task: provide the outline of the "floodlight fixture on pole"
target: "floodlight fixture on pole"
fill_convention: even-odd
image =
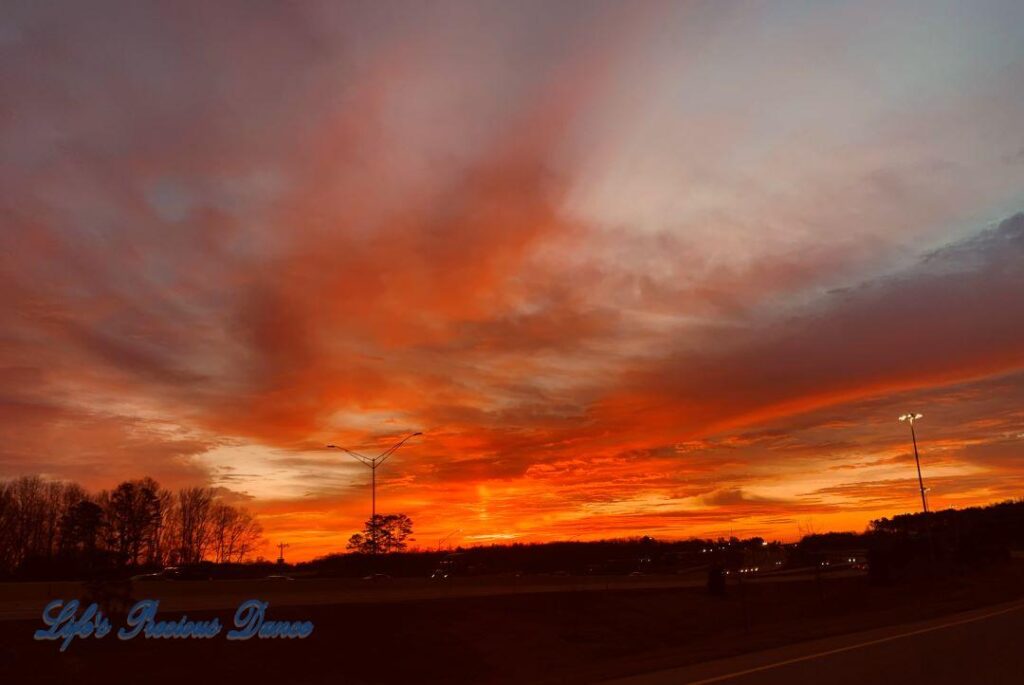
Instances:
[[[923,418],[923,414],[917,413],[906,413],[899,417],[899,421],[909,423],[911,431],[914,454],[917,471],[923,510],[926,515],[928,512],[928,508],[926,496],[926,489],[923,482],[919,457],[914,426],[915,421]]]
[[[361,454],[345,447],[329,443],[326,448],[341,450],[371,469],[371,498],[372,502],[371,509],[371,553],[376,555],[378,550],[377,539],[376,500],[376,470],[382,464],[407,441],[414,437],[422,435],[419,431],[407,436],[377,456],[372,458]]]

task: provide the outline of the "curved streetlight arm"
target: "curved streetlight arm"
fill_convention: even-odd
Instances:
[[[370,468],[375,468],[385,461],[406,442],[413,437],[422,435],[422,432],[416,432],[407,436],[386,450],[375,458],[371,458],[348,448],[333,444],[327,445],[327,448],[341,450],[348,454]]]
[[[372,468],[374,465],[374,460],[347,448],[332,444],[327,446],[327,448],[340,450],[348,454],[365,465]]]
[[[386,460],[400,448],[405,442],[414,437],[421,435],[420,431],[409,435],[391,447],[373,460],[377,466]]]
[[[349,449],[345,448],[341,448],[344,452],[366,465],[370,467],[375,467],[375,460],[365,456],[359,453]]]

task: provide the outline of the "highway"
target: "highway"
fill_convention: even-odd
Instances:
[[[460,597],[487,597],[513,594],[574,592],[641,589],[703,588],[707,581],[702,569],[695,573],[679,575],[605,576],[557,576],[533,575],[516,578],[505,576],[461,577],[435,581],[424,578],[396,578],[378,582],[370,582],[355,578],[316,578],[282,582],[259,580],[172,581],[135,582],[131,590],[135,598],[159,598],[164,611],[230,610],[246,599],[258,596],[278,606],[397,602]],[[81,582],[24,582],[20,583],[0,583],[0,621],[38,618],[47,602],[53,599],[82,597],[86,589]],[[749,583],[774,583],[807,581],[814,575],[804,569],[792,573],[755,576],[743,581]],[[825,579],[846,577],[860,572],[841,570],[828,574]]]
[[[891,627],[797,644],[728,659],[650,673],[608,682],[604,685],[710,685],[715,682],[730,685],[790,685],[807,683],[835,685],[893,684],[905,685],[1024,684],[1024,600],[948,616],[925,622]]]

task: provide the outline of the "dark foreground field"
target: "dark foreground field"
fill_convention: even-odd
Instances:
[[[0,683],[152,683],[191,682],[372,683],[587,682],[709,660],[798,641],[922,619],[1024,596],[1024,564],[1018,561],[970,576],[890,587],[870,587],[864,578],[836,578],[823,582],[747,583],[742,590],[732,585],[728,598],[715,599],[696,587],[588,589],[533,593],[526,586],[516,594],[298,606],[270,606],[270,619],[313,620],[316,630],[304,641],[256,640],[230,643],[223,634],[212,640],[136,640],[121,642],[112,634],[103,639],[76,639],[63,654],[54,642],[33,642],[32,633],[42,625],[38,619],[0,621]],[[230,628],[232,610],[188,612],[190,618],[207,619],[215,616]],[[159,586],[136,588],[134,596],[160,598]],[[180,618],[180,612],[167,612],[165,619]],[[301,585],[288,592],[301,594]]]

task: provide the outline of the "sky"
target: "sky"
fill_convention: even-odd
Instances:
[[[166,487],[209,485],[258,514],[270,544],[288,541],[292,560],[338,551],[369,514],[368,469],[324,445],[339,443],[372,455],[419,430],[378,472],[378,511],[410,514],[420,547],[576,539],[756,535],[791,540],[812,531],[862,530],[871,519],[920,507],[909,430],[896,417],[914,410],[930,506],[958,507],[1024,496],[1024,5],[1019,2],[680,2],[654,2],[10,2],[0,38],[0,479],[35,473],[100,489],[149,474]]]

